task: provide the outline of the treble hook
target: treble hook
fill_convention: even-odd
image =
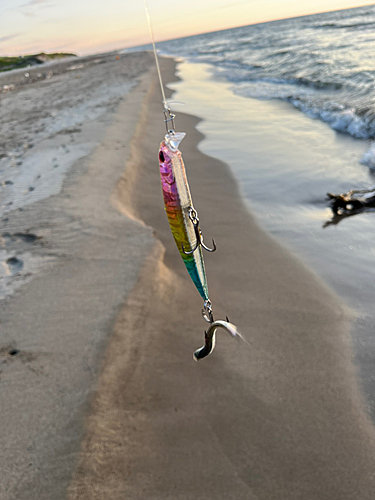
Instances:
[[[196,211],[193,207],[189,207],[189,217],[193,225],[196,238],[196,244],[193,249],[189,252],[185,251],[183,244],[182,245],[182,250],[185,255],[191,255],[200,245],[204,249],[209,252],[214,252],[216,249],[216,245],[214,239],[212,239],[213,247],[212,250],[204,244],[203,239],[203,235],[201,230],[199,226],[199,220],[198,215]]]

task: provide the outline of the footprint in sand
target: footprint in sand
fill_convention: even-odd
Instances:
[[[40,238],[36,235],[32,233],[16,233],[15,232],[14,237],[19,239],[26,243],[32,243],[36,241],[36,240]]]
[[[8,352],[8,355],[12,356],[12,357],[18,354],[19,354],[20,351],[19,350],[15,348],[11,348]]]
[[[37,240],[42,239],[42,237],[35,235],[37,234],[31,233],[16,233],[12,234],[7,232],[1,234],[0,241],[4,244],[1,246],[6,246],[11,244],[11,243],[15,241],[20,240],[24,243],[32,244],[33,243]]]
[[[6,269],[6,273],[11,276],[13,276],[19,273],[23,268],[23,261],[19,259],[16,257],[10,257],[4,262],[3,263]]]
[[[1,241],[0,239],[1,246],[5,246],[9,244],[10,243],[12,239],[12,235],[9,233],[3,233],[1,236]]]

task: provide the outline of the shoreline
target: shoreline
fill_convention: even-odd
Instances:
[[[187,111],[193,115],[198,113],[205,119],[197,127],[206,136],[200,147],[203,152],[228,163],[239,184],[241,195],[261,227],[317,274],[357,315],[350,330],[355,353],[355,362],[360,374],[362,388],[366,396],[366,405],[375,423],[375,386],[373,382],[373,367],[375,356],[373,337],[375,317],[372,305],[374,293],[372,222],[373,213],[367,212],[350,217],[333,217],[326,198],[326,192],[345,192],[351,189],[361,189],[373,184],[373,177],[368,167],[358,163],[369,146],[368,141],[356,139],[334,131],[321,121],[311,119],[285,102],[253,99],[235,95],[229,83],[213,79],[209,65],[182,62],[177,66],[182,81],[171,85],[176,92],[174,99],[188,103]]]
[[[164,134],[164,125],[160,117],[160,98],[154,74],[153,95],[143,117],[146,128],[131,140],[137,155],[131,164],[138,176],[131,188],[136,204],[136,215],[156,232],[157,243],[142,272],[141,278],[120,314],[108,346],[98,386],[86,424],[86,436],[82,443],[79,464],[69,490],[69,500],[103,498],[109,495],[114,499],[173,498],[177,500],[246,498],[320,499],[371,499],[374,490],[375,440],[373,425],[366,414],[352,355],[349,337],[351,314],[335,294],[322,284],[316,275],[267,235],[257,224],[239,195],[239,189],[227,165],[200,152],[196,147],[203,136],[195,129],[200,118],[179,113],[177,126],[188,133],[181,146],[196,207],[203,221],[202,228],[207,240],[214,236],[219,249],[205,260],[211,295],[217,317],[228,315],[251,345],[245,347],[219,334],[213,355],[197,364],[191,360],[192,352],[202,344],[204,324],[200,316],[201,301],[189,279],[174,245],[164,213],[155,153]],[[162,59],[164,81],[174,81],[175,62]],[[118,195],[128,197],[128,183],[120,180]]]

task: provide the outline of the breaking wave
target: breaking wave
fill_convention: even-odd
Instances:
[[[248,26],[159,43],[158,49],[170,55],[180,56],[193,62],[200,62],[210,64],[214,76],[232,83],[232,92],[245,97],[267,99],[280,99],[288,102],[311,118],[322,120],[334,129],[357,138],[375,139],[375,60],[373,56],[375,49],[375,5],[358,8]]]

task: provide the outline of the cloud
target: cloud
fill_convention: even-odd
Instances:
[[[4,42],[17,37],[21,34],[19,33],[15,34],[2,37],[0,37],[0,43]]]
[[[53,6],[55,2],[51,2],[51,0],[28,0],[27,2],[16,7],[13,9],[21,10],[22,14],[26,16],[27,17],[35,17],[36,15],[36,9],[39,8],[48,8]]]
[[[51,0],[28,0],[27,2],[20,5],[18,5],[5,9],[5,11],[10,11],[21,10],[38,6],[49,7],[55,4],[53,3],[55,2],[51,3]]]
[[[43,4],[48,2],[51,0],[30,0],[24,4],[20,5],[19,8],[30,7],[37,5]]]

